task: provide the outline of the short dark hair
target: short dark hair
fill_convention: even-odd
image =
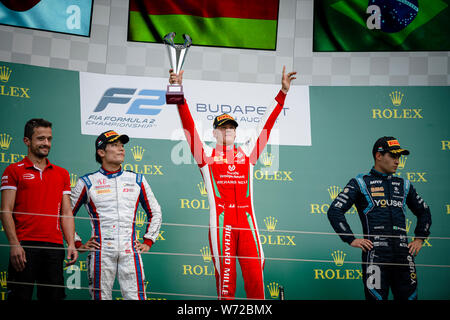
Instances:
[[[24,130],[24,137],[31,139],[35,128],[40,127],[52,128],[52,123],[44,119],[40,118],[32,118],[34,119],[30,119],[26,124]]]
[[[102,158],[99,156],[97,151],[100,150],[104,150],[106,149],[106,145],[108,144],[104,144],[104,145],[98,148],[95,152],[95,156],[96,162],[98,162],[101,166],[102,164]]]

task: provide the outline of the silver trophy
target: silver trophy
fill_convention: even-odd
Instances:
[[[188,49],[192,43],[192,40],[189,35],[183,33],[184,43],[180,45],[174,43],[174,39],[176,34],[174,31],[164,36],[163,41],[166,45],[168,52],[169,56],[169,60],[174,73],[179,74],[182,68]],[[167,86],[166,97],[166,104],[181,104],[184,102],[184,98],[183,89],[181,84],[170,84]]]

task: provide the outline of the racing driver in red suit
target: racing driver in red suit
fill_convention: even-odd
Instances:
[[[199,167],[207,190],[210,207],[209,239],[215,270],[217,293],[219,299],[234,299],[236,286],[236,257],[238,257],[244,281],[244,287],[248,299],[264,299],[264,282],[263,278],[264,256],[259,237],[258,228],[254,212],[253,199],[253,169],[268,140],[273,126],[283,107],[286,95],[296,72],[285,73],[285,67],[283,67],[281,89],[271,104],[267,108],[254,134],[241,146],[235,146],[236,130],[238,124],[233,117],[227,114],[220,115],[215,118],[213,124],[213,134],[216,140],[216,147],[212,148],[202,142],[197,131],[186,101],[178,105],[178,109],[182,125],[193,156]],[[183,70],[177,75],[170,69],[169,83],[182,84]]]

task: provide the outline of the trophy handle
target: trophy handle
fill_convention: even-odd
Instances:
[[[165,43],[169,45],[174,46],[174,39],[176,35],[176,33],[175,32],[172,32],[168,33],[168,34],[164,36],[163,41]]]
[[[187,34],[183,34],[183,37],[185,41],[184,40],[184,45],[182,45],[186,48],[190,46],[191,46],[192,42],[192,41],[191,37]]]

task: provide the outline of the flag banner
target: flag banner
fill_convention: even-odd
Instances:
[[[92,9],[92,0],[25,0],[21,1],[5,0],[0,0],[0,24],[49,31],[79,35],[88,37],[90,33]]]
[[[321,0],[314,2],[314,18],[313,51],[317,52],[340,51],[450,51],[450,37],[447,36],[450,29],[450,10],[449,6],[450,0]]]
[[[277,29],[279,1],[275,0],[260,1],[256,0],[230,0],[226,1],[212,0],[169,0],[163,1],[141,0],[130,0],[129,9],[128,40],[130,41],[162,43],[163,36],[171,32],[176,32],[178,36],[174,39],[176,43],[183,43],[182,34],[188,34],[193,40],[193,45],[272,50],[276,50]]]

